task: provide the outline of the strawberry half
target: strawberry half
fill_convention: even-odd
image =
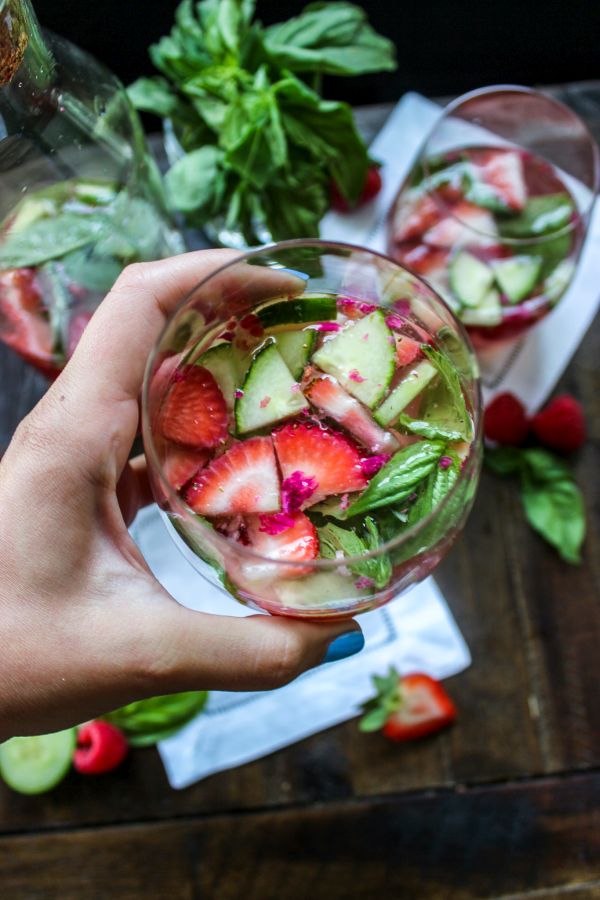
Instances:
[[[399,243],[404,241],[418,238],[426,231],[436,224],[443,216],[440,206],[431,195],[422,193],[417,189],[412,189],[401,195],[395,207],[391,224],[391,231],[393,240]]]
[[[356,439],[373,453],[392,452],[398,449],[397,443],[391,434],[380,427],[357,399],[351,396],[331,376],[324,376],[315,380],[310,386],[305,395],[311,403],[348,430]]]
[[[284,481],[296,472],[301,472],[305,478],[313,478],[318,486],[303,506],[313,505],[331,494],[347,493],[364,489],[367,485],[367,480],[362,470],[360,452],[342,433],[332,431],[310,423],[295,423],[283,427],[272,436]]]
[[[515,151],[494,149],[481,151],[473,155],[473,159],[477,177],[494,191],[501,203],[509,209],[516,211],[523,211],[527,201],[527,192],[522,157],[520,153]]]
[[[396,354],[398,365],[401,367],[412,364],[421,354],[421,344],[418,342],[406,336],[403,335],[397,338],[396,345]]]
[[[51,327],[44,315],[42,296],[35,283],[35,271],[29,268],[6,270],[0,274],[0,334],[4,342],[29,362],[48,375],[55,375],[59,368],[54,358],[52,350],[53,341]]]
[[[290,515],[277,513],[272,515],[250,516],[246,519],[247,531],[250,547],[255,552],[271,559],[292,562],[301,562],[315,559],[319,552],[319,543],[316,528],[307,516],[300,511]],[[288,570],[287,577],[295,577],[306,574],[306,566]],[[278,521],[283,518],[288,520],[281,526]]]
[[[449,725],[456,720],[457,713],[455,705],[440,683],[425,673],[415,673],[400,677],[397,671],[391,667],[387,676],[372,678],[378,693],[375,697],[363,705],[364,715],[359,724],[360,730],[369,732],[381,729],[388,739],[395,741],[413,740],[433,733]]]
[[[203,366],[185,365],[175,373],[172,387],[167,397],[162,411],[160,428],[164,437],[174,442],[190,448],[213,448],[224,440],[227,434],[228,415],[225,400],[212,374]]]
[[[210,456],[209,450],[192,450],[173,444],[166,444],[161,455],[163,472],[170,485],[177,491],[186,485],[207,463]]]
[[[268,437],[255,437],[243,442],[233,444],[227,452],[216,459],[194,479],[185,496],[186,501],[193,510],[201,515],[212,516],[277,512],[280,508],[280,486],[272,440]]]
[[[490,212],[464,200],[452,209],[452,214],[445,217],[425,232],[422,239],[427,245],[450,249],[468,244],[485,246],[497,243],[498,232],[494,218]]]

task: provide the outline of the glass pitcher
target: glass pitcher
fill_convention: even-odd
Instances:
[[[87,54],[60,37],[42,32],[29,0],[0,0],[0,338],[38,369],[51,377],[57,374],[68,359],[90,317],[124,266],[132,262],[161,258],[181,251],[184,246],[167,213],[159,173],[148,153],[141,125],[118,79]]]

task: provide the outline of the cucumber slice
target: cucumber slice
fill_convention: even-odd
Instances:
[[[533,257],[522,255],[493,262],[493,272],[498,286],[513,305],[525,299],[535,286],[540,276],[542,261],[539,257]]]
[[[416,398],[437,374],[437,369],[428,360],[423,360],[414,367],[396,387],[389,396],[374,413],[374,418],[380,425],[385,426],[392,424],[403,411],[410,402]]]
[[[467,251],[460,251],[454,257],[449,268],[450,286],[457,299],[465,306],[472,307],[477,307],[492,285],[494,278],[494,273],[492,268]]]
[[[391,331],[386,324],[382,310],[376,310],[363,318],[352,322],[334,337],[326,341],[313,357],[313,362],[325,372],[334,376],[350,394],[371,408],[377,405],[387,391],[395,371],[395,340]]]
[[[307,403],[296,382],[278,351],[276,343],[267,343],[255,356],[242,387],[243,394],[235,402],[235,414],[237,433],[242,434],[259,429],[293,415],[306,407]]]
[[[9,787],[21,794],[38,794],[49,790],[61,781],[69,770],[76,743],[76,729],[72,728],[50,734],[13,738],[0,745],[0,774]]]
[[[115,198],[119,187],[114,183],[86,182],[78,182],[75,186],[75,196],[84,202],[97,206],[104,206],[112,202]]]
[[[233,410],[235,401],[235,391],[238,385],[236,363],[234,359],[231,343],[225,343],[212,347],[194,363],[209,370],[215,379],[223,395],[228,409]]]
[[[278,349],[284,361],[295,379],[300,379],[306,365],[315,345],[317,336],[315,331],[305,330],[291,331],[279,333],[275,338]]]
[[[544,292],[548,299],[555,303],[560,298],[568,286],[575,272],[575,265],[573,260],[567,259],[560,262],[550,273],[545,280],[544,285]]]
[[[41,219],[55,216],[57,212],[57,205],[51,198],[33,196],[23,200],[17,209],[17,213],[11,223],[10,216],[4,221],[10,222],[10,233],[12,235],[23,232],[30,226]]]
[[[462,322],[467,325],[475,326],[492,327],[498,325],[502,320],[502,309],[499,292],[493,287],[481,301],[477,308],[463,308],[459,315]]]
[[[323,602],[325,597],[329,608],[333,608],[345,605],[362,597],[368,597],[373,590],[357,587],[358,576],[345,576],[335,572],[321,572],[297,579],[279,579],[274,588],[275,592],[280,603],[288,608],[310,608]]]
[[[280,325],[299,323],[315,323],[327,320],[329,321],[335,319],[337,314],[336,296],[306,296],[287,300],[278,301],[262,308],[256,313],[265,329]]]

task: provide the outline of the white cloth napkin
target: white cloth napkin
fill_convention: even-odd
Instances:
[[[253,760],[356,715],[361,702],[371,695],[370,675],[384,672],[392,662],[401,672],[421,670],[441,679],[461,671],[470,664],[470,653],[432,577],[382,609],[359,617],[366,639],[365,649],[355,657],[313,669],[288,686],[269,693],[212,693],[206,710],[174,736],[160,743],[159,749],[171,786],[180,789],[213,773]],[[600,213],[596,210],[578,273],[560,306],[528,336],[505,349],[487,355],[481,364],[485,397],[502,390],[513,390],[532,411],[545,399],[571,357],[597,310],[600,287]],[[328,214],[323,222],[322,235],[325,239],[345,241],[385,251],[385,215],[422,142],[440,113],[439,107],[419,95],[410,92],[398,103],[371,147],[372,155],[383,163],[383,188],[376,200],[352,215]],[[216,614],[246,615],[249,611],[201,578],[171,543],[156,507],[140,513],[131,531],[157,578],[182,605]]]

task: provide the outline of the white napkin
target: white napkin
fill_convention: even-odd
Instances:
[[[366,639],[365,649],[357,656],[312,670],[288,686],[272,692],[240,694],[213,692],[205,711],[174,736],[160,743],[159,749],[171,786],[180,789],[210,774],[253,760],[356,715],[361,702],[371,695],[370,675],[384,672],[391,662],[402,672],[421,670],[441,679],[465,669],[470,663],[469,651],[432,577],[382,609],[359,617]],[[556,310],[528,336],[505,349],[488,354],[482,364],[484,392],[487,398],[497,391],[512,390],[534,411],[550,392],[590,324],[598,306],[600,279],[600,213],[596,210],[576,279]],[[372,203],[351,215],[328,214],[323,221],[322,236],[327,239],[345,241],[385,251],[385,221],[391,203],[427,133],[441,112],[438,106],[411,92],[398,103],[371,147],[372,155],[382,163],[383,189]],[[216,614],[247,615],[249,611],[201,578],[171,543],[155,507],[139,514],[131,532],[158,579],[182,605]]]

